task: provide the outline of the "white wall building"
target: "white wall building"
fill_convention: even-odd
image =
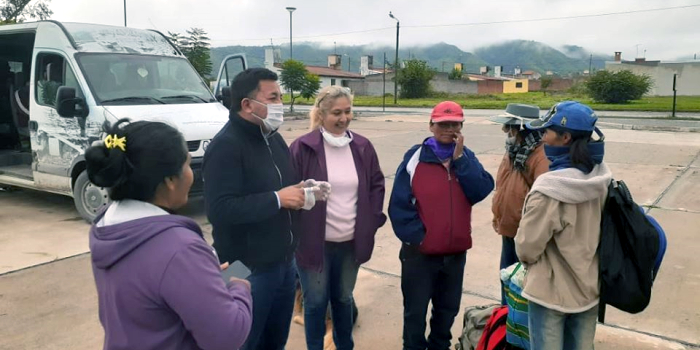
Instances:
[[[700,96],[700,61],[674,62],[648,61],[642,58],[637,59],[634,61],[622,61],[620,55],[616,55],[616,61],[612,62],[606,62],[606,70],[613,72],[628,70],[635,74],[645,74],[651,77],[653,85],[648,94],[654,96],[673,96],[673,79],[675,73],[676,75],[676,83],[677,95],[682,96]]]

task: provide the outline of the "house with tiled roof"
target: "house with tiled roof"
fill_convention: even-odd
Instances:
[[[527,70],[527,71],[522,72],[521,76],[525,79],[528,79],[537,80],[541,78],[541,74],[537,72],[531,70]]]
[[[334,85],[349,87],[351,81],[360,81],[365,78],[360,74],[342,70],[342,56],[340,55],[330,54],[332,55],[328,55],[328,66],[315,66],[307,65],[306,67],[309,72],[320,77],[321,88]],[[265,64],[266,68],[271,70],[278,74],[281,74],[281,62],[277,62],[276,56],[272,48],[267,48],[265,54]]]

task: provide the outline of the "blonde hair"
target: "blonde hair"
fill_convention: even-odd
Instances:
[[[339,98],[347,98],[352,105],[353,101],[353,96],[348,88],[337,86],[329,86],[322,89],[317,96],[314,105],[309,113],[311,123],[310,128],[314,130],[320,127],[322,124],[323,117],[332,106],[335,101]]]

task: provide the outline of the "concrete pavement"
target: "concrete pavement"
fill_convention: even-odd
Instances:
[[[0,192],[0,266],[0,349],[94,349],[100,347],[103,335],[97,316],[97,305],[89,258],[87,243],[87,225],[80,221],[70,199],[49,194],[26,191]],[[607,319],[611,326],[599,326],[596,349],[700,349],[700,298],[696,296],[700,280],[700,242],[696,238],[700,219],[700,135],[692,133],[675,133],[604,129],[607,141],[606,158],[616,177],[627,182],[637,202],[652,207],[651,213],[667,231],[669,245],[665,260],[655,286],[651,306],[640,315],[630,315],[610,310]],[[378,231],[373,259],[362,267],[355,294],[360,314],[355,336],[357,349],[400,349],[402,317],[398,253],[400,245],[388,224]],[[491,229],[490,197],[485,202],[476,206],[473,213],[474,247],[468,254],[465,276],[463,306],[490,304],[499,298],[498,269],[500,239]],[[361,117],[352,124],[353,130],[370,138],[378,152],[381,166],[387,177],[387,199],[393,184],[393,174],[405,151],[428,135],[427,117],[417,115],[388,115],[379,117]],[[468,118],[464,131],[467,146],[474,150],[486,168],[494,175],[503,153],[504,136],[498,127],[482,117]],[[208,238],[211,229],[206,220],[200,200],[194,200],[184,212],[202,225]],[[284,124],[282,133],[289,142],[307,131],[309,121],[299,120]],[[305,349],[302,326],[292,325],[288,349]],[[452,329],[456,338],[461,332],[461,313]]]

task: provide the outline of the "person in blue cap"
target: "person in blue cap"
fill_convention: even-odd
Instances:
[[[538,177],[526,199],[522,217],[515,242],[518,258],[528,268],[522,295],[529,300],[529,327],[531,348],[539,350],[589,350],[593,348],[600,292],[599,287],[599,261],[597,251],[600,238],[600,223],[609,185],[612,179],[612,174],[604,162],[604,135],[596,128],[597,116],[591,108],[578,102],[567,101],[556,104],[544,117],[526,124],[529,129],[543,130],[544,151],[550,162],[550,171]],[[592,138],[594,133],[598,135],[597,141]]]

